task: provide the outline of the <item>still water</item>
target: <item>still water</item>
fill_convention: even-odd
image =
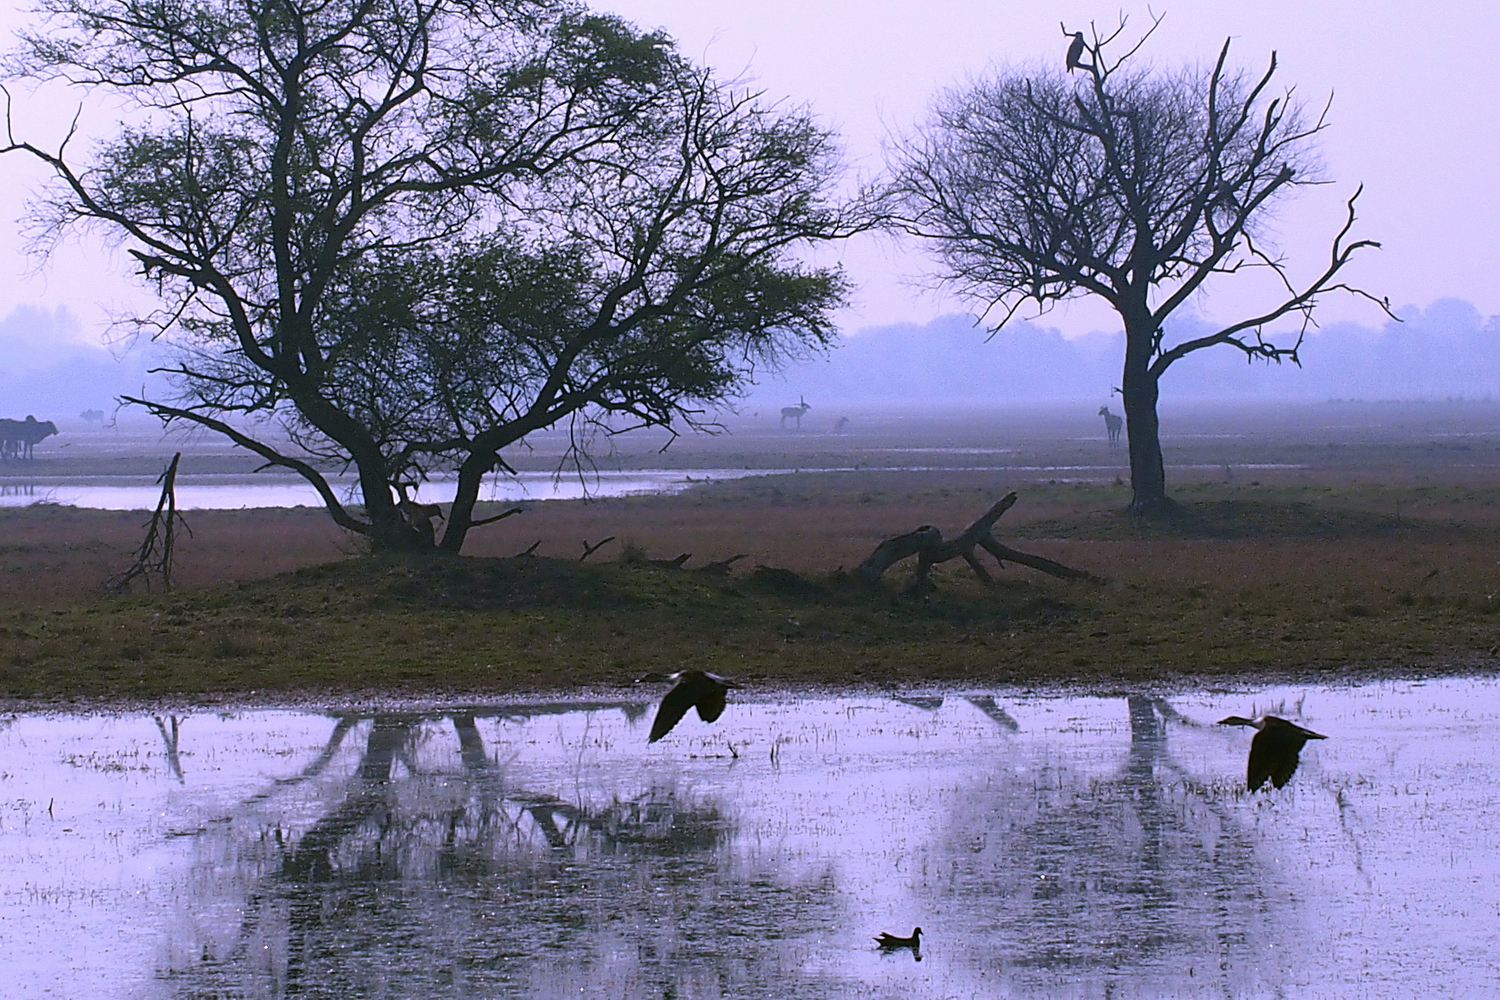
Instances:
[[[747,471],[714,469],[687,471],[650,470],[626,472],[603,471],[582,477],[544,473],[525,473],[486,480],[481,490],[481,501],[519,502],[548,499],[577,499],[587,496],[621,496],[643,493],[671,494],[712,479],[730,479],[750,475],[777,474],[778,470]],[[0,506],[28,506],[38,502],[107,510],[152,510],[161,497],[161,486],[151,480],[101,476],[71,478],[66,480],[18,482],[0,485]],[[174,488],[178,509],[219,509],[323,507],[323,500],[306,480],[283,478],[250,482],[246,476],[202,477],[179,480]],[[415,497],[424,503],[452,503],[457,482],[441,479],[423,484]],[[356,480],[330,482],[340,496],[353,496]]]
[[[991,689],[792,697],[739,692],[713,727],[690,715],[664,741],[647,746],[654,690],[588,702],[11,716],[0,730],[0,989],[4,997],[680,997],[1473,997],[1499,993],[1500,897],[1500,683],[1483,678],[1176,695],[1064,696]],[[1268,711],[1322,731],[1288,788],[1251,795],[1242,790],[1250,731],[1211,724],[1222,716]],[[876,951],[873,934],[923,928],[922,953]]]
[[[1002,472],[1013,475],[1048,475],[1060,482],[1107,482],[1125,469],[1083,465],[1029,466],[930,466],[908,465],[866,465],[832,468],[648,470],[588,472],[584,477],[543,472],[524,472],[486,480],[481,489],[480,501],[519,503],[529,501],[678,493],[709,482],[798,473],[899,472]],[[153,510],[160,500],[161,488],[155,481],[127,477],[81,476],[61,480],[0,481],[0,507],[23,507],[43,503],[109,510]],[[219,477],[205,476],[179,479],[174,490],[178,509],[234,510],[260,508],[323,507],[319,493],[303,479],[261,479],[257,481],[240,475]],[[452,503],[457,483],[439,478],[422,484],[413,497],[425,503]],[[355,480],[331,480],[331,484],[341,497],[354,497],[358,486]],[[1242,471],[1298,468],[1291,465],[1245,464],[1234,467]],[[1172,466],[1174,472],[1216,469],[1220,466]]]

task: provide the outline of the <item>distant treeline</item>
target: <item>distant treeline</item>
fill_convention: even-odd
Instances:
[[[1073,340],[1033,322],[1015,322],[991,338],[966,315],[949,315],[919,326],[910,323],[867,328],[845,338],[829,353],[762,380],[751,395],[761,405],[782,406],[804,396],[820,416],[830,404],[886,403],[958,405],[1056,398],[1110,401],[1110,390],[1119,383],[1124,335],[1097,332]],[[1240,353],[1226,347],[1197,352],[1171,368],[1162,388],[1173,400],[1239,397],[1386,400],[1500,399],[1500,317],[1483,317],[1466,301],[1445,298],[1426,307],[1400,309],[1404,322],[1371,327],[1344,322],[1310,332],[1302,351],[1303,366],[1247,364]],[[68,420],[87,408],[113,412],[114,396],[141,391],[170,392],[160,376],[147,371],[165,360],[144,345],[117,353],[88,342],[69,312],[19,306],[0,321],[0,399],[6,411]],[[1187,319],[1168,328],[1168,343],[1209,332],[1207,325]]]
[[[1107,401],[1112,387],[1119,385],[1124,333],[1095,333],[1072,339],[1031,322],[1015,322],[991,338],[968,316],[950,315],[921,326],[909,323],[867,328],[843,339],[831,353],[763,380],[752,396],[768,401],[804,395],[811,403],[881,401],[901,404],[987,402],[1062,397]],[[1232,347],[1197,352],[1172,366],[1163,382],[1163,392],[1176,399],[1221,398],[1238,396],[1381,400],[1500,399],[1500,317],[1484,318],[1466,301],[1444,298],[1423,309],[1409,307],[1398,311],[1404,322],[1371,327],[1345,322],[1310,331],[1301,352],[1302,367],[1249,362]],[[1213,332],[1208,325],[1187,317],[1168,327],[1167,344]]]

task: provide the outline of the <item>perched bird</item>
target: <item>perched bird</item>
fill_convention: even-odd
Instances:
[[[874,938],[880,950],[885,951],[891,951],[901,949],[910,949],[915,952],[920,952],[920,937],[922,932],[920,927],[915,927],[910,937],[902,937],[883,932]]]
[[[727,690],[741,686],[713,673],[696,670],[685,670],[670,675],[664,679],[676,682],[663,699],[654,720],[648,742],[654,743],[666,735],[684,716],[690,707],[695,707],[701,719],[710,723],[719,718],[725,708]],[[657,679],[648,675],[647,679]]]
[[[1081,57],[1084,51],[1085,43],[1084,33],[1080,31],[1074,34],[1067,52],[1066,61],[1067,69],[1070,73],[1075,69],[1085,66],[1081,61]]]
[[[1247,771],[1247,783],[1250,791],[1257,791],[1269,779],[1275,788],[1281,788],[1290,780],[1298,765],[1300,752],[1307,741],[1326,737],[1282,718],[1269,716],[1254,720],[1236,716],[1231,716],[1220,721],[1219,725],[1234,725],[1254,728],[1258,731],[1252,739]]]

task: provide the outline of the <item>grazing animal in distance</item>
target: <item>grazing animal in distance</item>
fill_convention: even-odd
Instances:
[[[48,437],[59,433],[53,421],[37,421],[33,415],[28,415],[24,421],[9,419],[0,419],[0,459],[19,458],[34,459],[34,445]]]
[[[841,435],[850,422],[848,416],[840,416],[835,422],[833,429],[833,433]]]
[[[653,743],[666,736],[684,716],[689,708],[696,708],[699,717],[706,723],[711,723],[718,719],[725,709],[727,691],[741,685],[715,674],[698,670],[683,670],[663,678],[658,675],[646,675],[641,681],[663,679],[676,682],[660,703],[647,743]]]
[[[812,407],[805,402],[805,398],[799,397],[799,405],[781,408],[780,417],[781,428],[785,428],[787,419],[795,420],[797,430],[800,430],[800,422],[804,414]]]
[[[874,938],[879,949],[883,952],[889,952],[902,949],[910,949],[917,961],[921,961],[920,946],[920,937],[923,931],[917,926],[909,937],[902,937],[883,932]]]
[[[1247,771],[1247,784],[1250,792],[1260,789],[1268,779],[1275,788],[1281,788],[1288,783],[1298,766],[1300,752],[1307,741],[1326,737],[1282,718],[1266,715],[1256,721],[1237,716],[1231,716],[1219,721],[1219,725],[1232,725],[1249,727],[1258,730],[1252,739]]]
[[[1081,60],[1085,47],[1084,33],[1080,31],[1073,34],[1066,56],[1067,71],[1070,73],[1079,68],[1088,68]]]
[[[1106,404],[1099,409],[1098,415],[1104,418],[1108,439],[1109,447],[1117,447],[1123,426],[1123,418],[1110,412]]]

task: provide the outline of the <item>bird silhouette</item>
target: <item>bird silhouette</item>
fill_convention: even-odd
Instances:
[[[920,937],[923,931],[917,926],[909,937],[902,937],[883,932],[874,938],[880,950],[886,952],[909,948],[920,962]]]
[[[674,685],[663,698],[654,720],[648,742],[653,743],[665,736],[684,716],[689,708],[696,708],[699,716],[703,721],[711,723],[720,717],[726,705],[726,695],[729,688],[739,688],[738,684],[712,673],[698,670],[684,670],[670,675],[665,678],[649,675],[641,680],[664,679],[674,681]]]
[[[1219,721],[1219,725],[1233,725],[1250,727],[1258,730],[1252,739],[1247,771],[1247,784],[1250,791],[1257,791],[1268,780],[1278,789],[1288,783],[1298,766],[1300,752],[1307,741],[1326,737],[1287,720],[1273,716],[1264,716],[1257,721],[1237,716],[1231,716]]]
[[[1071,73],[1074,69],[1086,67],[1080,60],[1085,48],[1085,40],[1083,32],[1079,31],[1072,36],[1072,41],[1068,49],[1066,60],[1067,70]]]

